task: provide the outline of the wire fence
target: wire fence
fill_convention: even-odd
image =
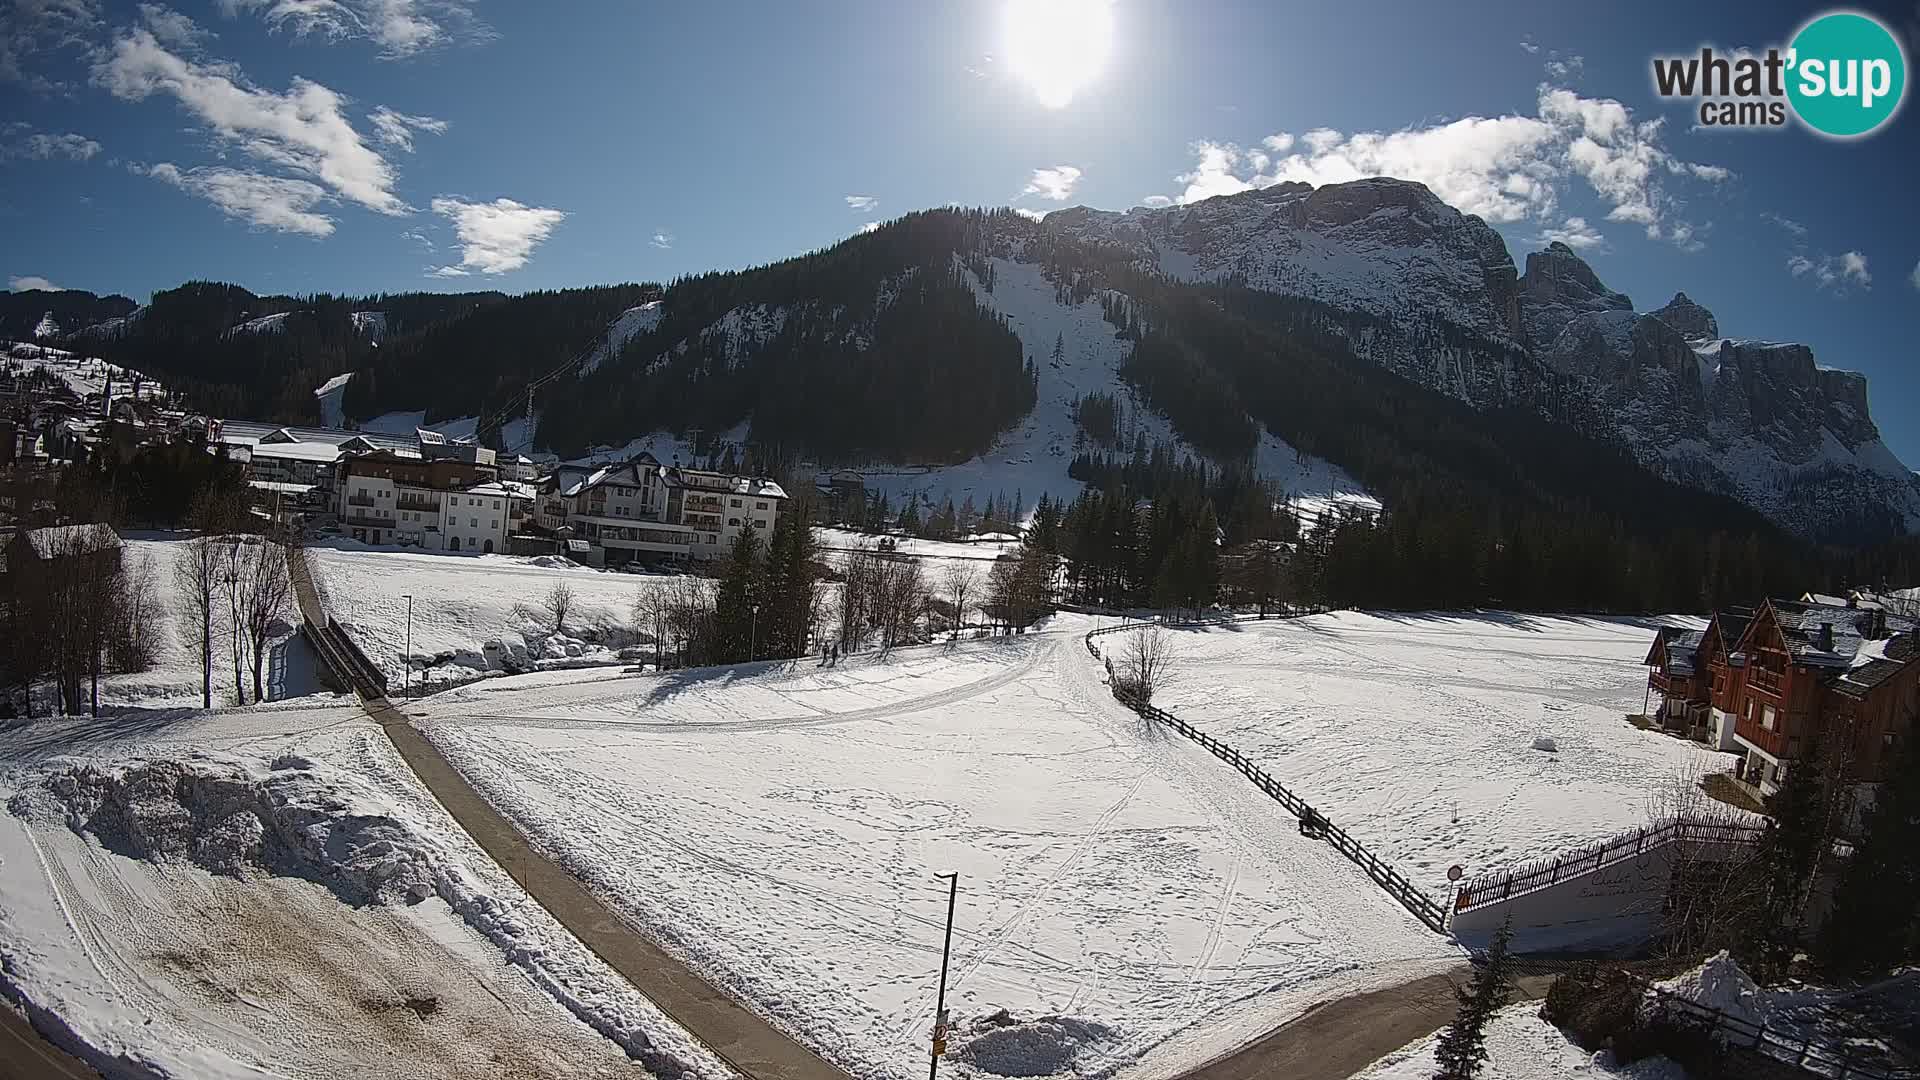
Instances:
[[[1169,727],[1233,767],[1267,795],[1303,821],[1303,828],[1324,837],[1330,845],[1366,872],[1368,877],[1436,933],[1446,933],[1447,909],[1400,873],[1394,866],[1378,858],[1312,806],[1234,748],[1163,709],[1133,698],[1116,687],[1113,694],[1122,704],[1139,714]],[[1152,626],[1193,627],[1223,621],[1248,621],[1238,618],[1231,620],[1208,620],[1197,623],[1131,622],[1096,629],[1085,635],[1085,644],[1094,660],[1103,659],[1094,637]],[[1294,609],[1292,614],[1277,617],[1298,617],[1324,610]]]
[[[1764,834],[1766,826],[1677,818],[1628,832],[1552,857],[1523,864],[1483,876],[1458,888],[1452,908],[1458,913],[1498,903],[1646,854],[1670,843],[1741,845],[1756,843]]]

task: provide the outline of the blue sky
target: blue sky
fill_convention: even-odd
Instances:
[[[1088,0],[1111,31],[1105,57],[1086,71],[1087,14],[1063,38],[1027,0],[968,3],[469,3],[462,0],[228,0],[172,7],[77,0],[0,0],[0,272],[18,287],[42,282],[138,297],[190,278],[229,280],[263,292],[538,288],[673,276],[764,262],[832,243],[872,221],[937,204],[1126,207],[1296,178],[1325,182],[1372,171],[1415,178],[1500,228],[1518,262],[1554,236],[1575,241],[1607,282],[1650,310],[1681,289],[1716,312],[1724,334],[1808,341],[1823,364],[1867,372],[1874,414],[1894,451],[1919,465],[1920,208],[1912,192],[1919,122],[1910,107],[1874,137],[1841,144],[1799,130],[1735,133],[1694,130],[1692,108],[1653,96],[1648,58],[1699,48],[1780,45],[1820,6],[1729,4],[1298,5]],[[1920,7],[1869,3],[1862,7],[1914,39]]]

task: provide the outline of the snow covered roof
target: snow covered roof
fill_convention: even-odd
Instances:
[[[30,529],[19,535],[20,539],[37,559],[49,559],[71,554],[88,554],[120,547],[120,539],[111,527],[103,523],[91,523]]]
[[[329,463],[338,459],[343,452],[341,446],[328,442],[288,442],[272,443],[263,441],[251,447],[253,459],[277,459]]]
[[[1859,608],[1842,603],[1834,605],[1781,600],[1769,602],[1793,663],[1822,667],[1848,667],[1865,642],[1896,633],[1911,633],[1915,628],[1912,620],[1891,616],[1876,608]]]
[[[1836,691],[1857,699],[1866,697],[1874,688],[1886,682],[1920,657],[1920,635],[1910,632],[1885,640],[1872,642],[1860,649],[1855,662],[1845,674],[1830,683]]]

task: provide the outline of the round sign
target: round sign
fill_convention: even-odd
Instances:
[[[1462,866],[1455,864],[1450,867],[1447,872],[1447,877],[1449,881],[1459,881],[1464,875],[1464,871]]]

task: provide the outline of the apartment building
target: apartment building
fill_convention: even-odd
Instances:
[[[613,566],[632,561],[709,561],[723,556],[743,530],[757,530],[763,538],[770,533],[788,495],[771,479],[662,465],[648,454],[629,461],[588,471],[561,469],[547,479],[535,495],[533,517],[546,530],[570,529],[572,536],[602,550],[604,559]]]

